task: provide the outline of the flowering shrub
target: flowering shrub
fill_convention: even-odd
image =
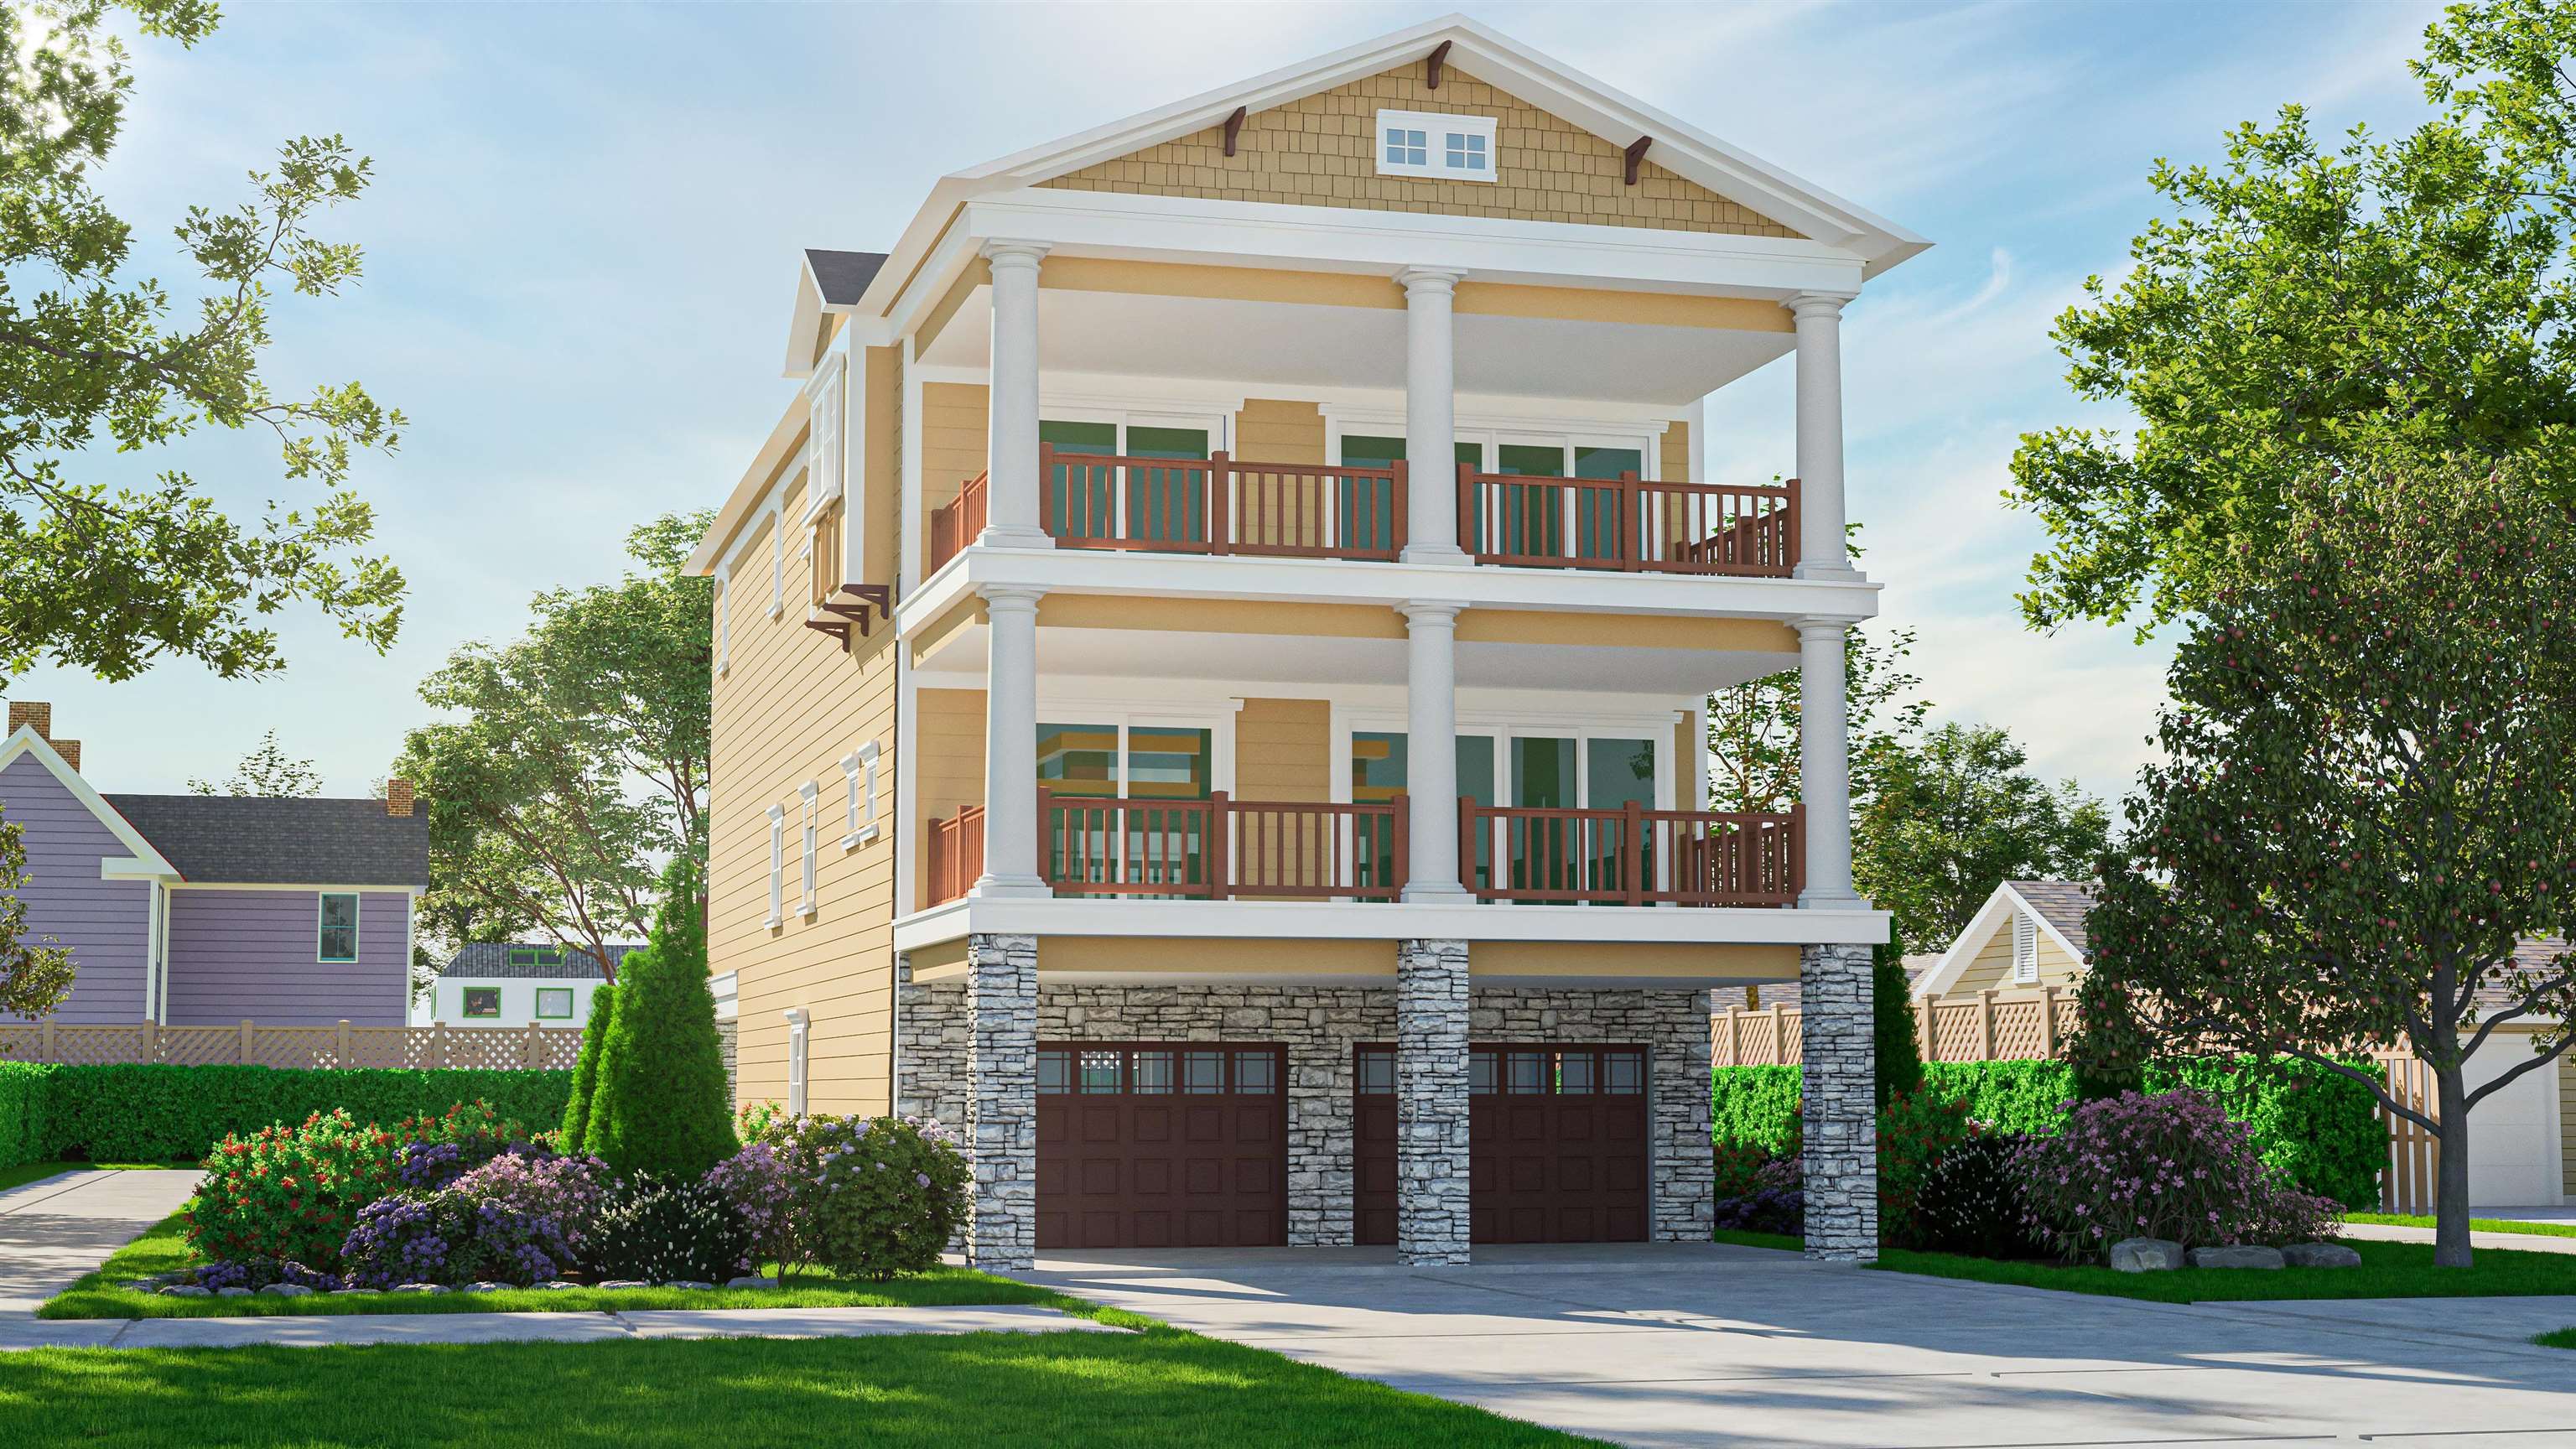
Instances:
[[[395,1129],[395,1137],[404,1144],[399,1176],[406,1187],[425,1190],[445,1187],[465,1173],[504,1153],[546,1149],[542,1139],[534,1139],[525,1125],[503,1118],[488,1102],[459,1103],[438,1116],[405,1118]]]
[[[806,1261],[796,1230],[798,1215],[793,1211],[786,1156],[769,1142],[752,1141],[734,1156],[710,1169],[703,1181],[732,1206],[751,1235],[753,1262],[780,1264],[783,1271],[792,1272]],[[763,1122],[762,1130],[770,1130],[774,1124]],[[748,1109],[742,1119],[749,1125]]]
[[[336,1291],[347,1285],[341,1275],[311,1268],[299,1262],[255,1259],[216,1262],[199,1265],[165,1281],[187,1282],[213,1291],[235,1286],[256,1291],[280,1283],[311,1288],[318,1292]]]
[[[2186,1087],[2151,1097],[2134,1092],[2077,1106],[2061,1133],[2022,1141],[2011,1156],[2011,1171],[2026,1199],[2025,1221],[2043,1244],[2068,1259],[2093,1257],[2124,1237],[2155,1237],[2195,1246],[2302,1241],[2330,1234],[2342,1209],[2328,1200],[2297,1191],[2257,1156],[2245,1125],[2228,1120],[2216,1098]]]
[[[719,1187],[710,1182],[686,1179],[665,1181],[641,1174],[618,1183],[609,1193],[593,1228],[587,1265],[601,1279],[719,1282],[754,1269],[752,1229]]]
[[[1977,1132],[1964,1101],[1930,1088],[1895,1096],[1879,1114],[1877,1133],[1879,1216],[1881,1236],[1889,1245],[1906,1249],[1922,1246],[1922,1232],[1916,1220],[1916,1208],[1925,1177],[1938,1159]]]
[[[186,1214],[188,1243],[200,1258],[222,1262],[297,1262],[328,1270],[338,1264],[340,1248],[362,1208],[396,1186],[397,1137],[381,1128],[356,1123],[345,1110],[313,1115],[298,1127],[273,1125],[247,1137],[229,1135],[215,1146],[201,1165],[206,1173]]]
[[[1756,1175],[1775,1158],[1768,1149],[1756,1143],[1720,1140],[1713,1144],[1714,1174],[1714,1197],[1721,1202],[1750,1194],[1756,1187]]]
[[[782,1264],[814,1264],[837,1274],[879,1280],[928,1270],[965,1220],[968,1171],[951,1134],[937,1124],[893,1117],[866,1118],[825,1116],[771,1120],[762,1142],[776,1152],[786,1191],[785,1238],[793,1253]]]
[[[2011,1163],[2023,1140],[2019,1134],[1981,1130],[1945,1150],[1921,1176],[1913,1205],[1913,1229],[1918,1245],[1928,1250],[1997,1258],[2039,1257],[2045,1249],[2031,1236],[2019,1181],[2012,1173]]]
[[[596,1159],[555,1156],[527,1143],[514,1143],[511,1149],[460,1175],[440,1190],[399,1192],[364,1207],[342,1248],[341,1261],[353,1284],[384,1287],[406,1282],[505,1281],[524,1284],[552,1280],[579,1261],[608,1192],[604,1168]]]

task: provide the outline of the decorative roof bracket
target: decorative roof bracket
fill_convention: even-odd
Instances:
[[[1641,136],[1624,150],[1625,168],[1625,184],[1633,186],[1638,183],[1640,164],[1652,142],[1651,136]]]
[[[1439,90],[1443,76],[1445,62],[1453,42],[1444,40],[1428,55],[1426,82],[1428,90]]]
[[[1247,117],[1248,107],[1239,105],[1226,119],[1223,125],[1223,154],[1230,158],[1235,156],[1237,151],[1237,137]]]

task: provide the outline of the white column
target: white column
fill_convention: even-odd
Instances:
[[[1847,556],[1842,393],[1839,332],[1841,310],[1851,298],[1839,294],[1800,293],[1787,303],[1796,321],[1796,461],[1802,522],[1797,577],[1856,578]]]
[[[1864,906],[1852,884],[1845,658],[1846,620],[1809,618],[1795,621],[1800,639],[1801,709],[1800,797],[1805,807],[1806,877],[1799,904],[1806,908],[1855,909]]]
[[[1051,893],[1038,873],[1039,832],[1036,766],[1036,633],[1038,604],[1044,590],[1028,586],[986,585],[981,590],[989,619],[984,870],[971,890],[978,897],[1048,897]]]
[[[1408,477],[1405,562],[1463,566],[1470,561],[1459,545],[1455,446],[1453,289],[1464,274],[1459,271],[1416,267],[1399,271],[1395,280],[1405,288],[1407,303],[1407,368],[1406,435]]]
[[[1456,766],[1455,625],[1463,604],[1449,601],[1413,601],[1399,606],[1408,627],[1408,882],[1402,894],[1405,900],[1461,901],[1469,898],[1460,877],[1458,784]]]
[[[983,248],[991,273],[991,334],[988,412],[988,523],[978,541],[986,546],[1044,548],[1053,546],[1041,527],[1038,464],[1040,401],[1038,270],[1047,247],[1030,243],[994,241]]]

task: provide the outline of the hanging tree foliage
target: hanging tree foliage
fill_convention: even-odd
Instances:
[[[2469,1108],[2564,1053],[2576,1000],[2576,956],[2529,943],[2576,934],[2576,593],[2576,517],[2537,488],[2526,465],[2455,454],[2438,462],[2381,461],[2348,472],[2322,467],[2292,485],[2278,544],[2239,540],[2214,578],[2206,616],[2177,651],[2157,738],[2166,759],[2143,770],[2128,842],[2103,860],[2101,899],[2090,920],[2094,967],[2082,986],[2085,1054],[2108,1066],[2171,1052],[2299,1057],[2368,1080],[2385,1108],[2439,1135],[2438,1263],[2468,1263]],[[2438,1084],[2433,1112],[2392,1096],[2373,1071],[2346,1061],[2356,1046],[2406,1041]],[[2473,1091],[2464,1067],[2480,1051],[2511,1055]]]

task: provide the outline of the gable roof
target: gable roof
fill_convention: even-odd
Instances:
[[[837,306],[856,304],[887,261],[888,254],[809,248],[803,252],[807,274],[814,282],[824,303]]]
[[[2089,940],[2086,930],[2086,918],[2097,899],[2097,888],[2089,883],[2048,880],[2044,881],[2005,881],[2003,888],[2013,893],[2039,922],[2052,931],[2079,962],[2089,961]]]
[[[1999,930],[2006,928],[2016,911],[2030,916],[2040,931],[2055,939],[2081,967],[2089,964],[2089,945],[2083,922],[2095,900],[2095,889],[2090,883],[2062,881],[2004,881],[1996,889],[1941,957],[1938,966],[1914,981],[1913,996],[1935,996],[1949,989]]]
[[[0,771],[24,757],[32,758],[89,813],[132,853],[129,869],[133,876],[178,879],[182,871],[138,827],[72,769],[51,744],[30,725],[23,725],[0,743]]]
[[[853,303],[836,303],[810,258],[800,282],[785,371],[796,378],[809,374],[817,351],[814,327],[827,309],[882,316],[944,232],[960,204],[979,196],[1034,186],[1079,169],[1218,126],[1238,107],[1261,112],[1410,62],[1420,62],[1445,44],[1446,64],[1622,147],[1648,136],[1654,164],[1811,239],[1861,258],[1866,280],[1929,248],[1930,241],[1589,76],[1573,70],[1461,14],[1452,14],[947,175],[940,180]]]
[[[566,949],[551,942],[476,942],[463,945],[454,957],[439,968],[438,976],[487,979],[608,979],[598,959],[587,951]],[[551,964],[515,963],[508,958],[513,951],[555,951],[561,958]],[[629,955],[642,948],[640,944],[619,944],[606,947],[611,967],[621,963]]]
[[[429,879],[428,819],[424,810],[405,817],[389,816],[383,800],[131,794],[102,797],[150,841],[190,883],[375,886],[426,889]]]

